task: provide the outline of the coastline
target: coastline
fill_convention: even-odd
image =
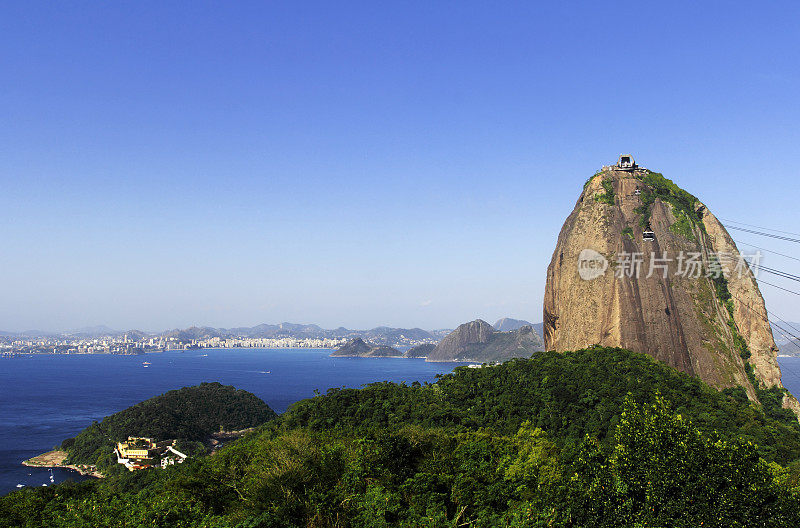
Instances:
[[[104,478],[104,475],[98,471],[96,467],[91,465],[80,465],[64,464],[64,461],[67,457],[67,452],[58,450],[53,450],[24,461],[21,463],[23,466],[45,468],[55,468],[68,469],[76,472],[82,475],[97,478]]]
[[[331,354],[327,357],[336,358],[350,358],[373,359],[420,359],[416,357],[412,358],[402,355],[380,356],[359,355],[355,354],[351,354],[337,355]]]
[[[37,356],[110,356],[129,357],[142,356],[152,354],[159,354],[167,352],[208,351],[253,350],[333,350],[337,347],[312,347],[260,346],[258,347],[216,347],[188,349],[170,349],[150,350],[134,354],[118,354],[107,352],[18,352],[2,353],[2,358]]]

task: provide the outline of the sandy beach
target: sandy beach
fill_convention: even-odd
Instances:
[[[23,462],[22,465],[31,467],[58,468],[72,469],[82,475],[103,479],[104,475],[98,471],[96,467],[91,465],[78,465],[64,464],[64,461],[67,457],[67,452],[58,450],[54,450],[37,456]]]

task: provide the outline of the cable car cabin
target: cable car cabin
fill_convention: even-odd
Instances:
[[[634,192],[635,197],[636,196],[640,196],[641,194],[641,189],[637,188]]]
[[[650,230],[645,230],[647,231],[643,231],[643,240],[646,241],[654,241],[655,237],[654,232]]]
[[[617,168],[623,170],[627,170],[631,171],[636,170],[637,166],[634,159],[632,155],[627,155],[623,154],[618,158]]]

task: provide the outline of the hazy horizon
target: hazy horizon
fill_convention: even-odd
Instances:
[[[278,325],[283,324],[316,325],[325,330],[334,330],[340,328],[359,331],[383,327],[392,328],[419,328],[426,331],[453,330],[457,325],[450,327],[434,327],[430,328],[418,327],[400,327],[390,324],[381,324],[366,328],[356,328],[343,325],[327,326],[312,322],[281,321],[279,322],[263,322],[252,325],[242,325],[224,326],[209,324],[198,324],[185,327],[172,327],[160,329],[130,328],[114,328],[104,324],[90,325],[78,327],[55,329],[45,329],[33,328],[22,330],[10,331],[0,328],[0,332],[17,333],[23,334],[36,332],[51,333],[76,333],[103,329],[113,332],[139,331],[151,334],[157,334],[177,330],[182,330],[193,327],[202,328],[229,329],[240,328],[250,328],[261,325]],[[501,317],[487,322],[493,325],[502,319],[507,318],[518,320],[526,320],[521,318],[509,317]],[[530,321],[526,321],[535,325],[542,322]],[[464,321],[460,324],[470,321]]]
[[[352,4],[350,8],[324,3],[264,5],[255,1],[194,10],[155,2],[97,4],[83,10],[40,1],[0,5],[2,96],[0,216],[2,220],[0,331],[59,331],[102,324],[120,330],[251,326],[272,321],[308,321],[326,328],[417,327],[427,329],[450,328],[478,318],[491,322],[507,316],[540,323],[546,271],[560,228],[590,175],[625,152],[700,198],[718,218],[796,232],[799,174],[800,69],[796,68],[796,3],[703,5],[577,4]],[[732,232],[733,238],[791,256],[766,255],[761,263],[797,274],[796,244]],[[767,308],[787,321],[800,320],[797,295],[763,285]],[[797,290],[792,282],[771,276],[766,281]]]

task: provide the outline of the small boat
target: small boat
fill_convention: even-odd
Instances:
[[[50,469],[49,470],[49,478],[51,483],[54,483],[54,476],[52,468]]]
[[[143,366],[147,366],[151,365],[151,363],[146,361],[142,363]]]
[[[16,486],[17,488],[21,488],[25,487],[25,485],[20,483],[21,484],[17,484]]]

